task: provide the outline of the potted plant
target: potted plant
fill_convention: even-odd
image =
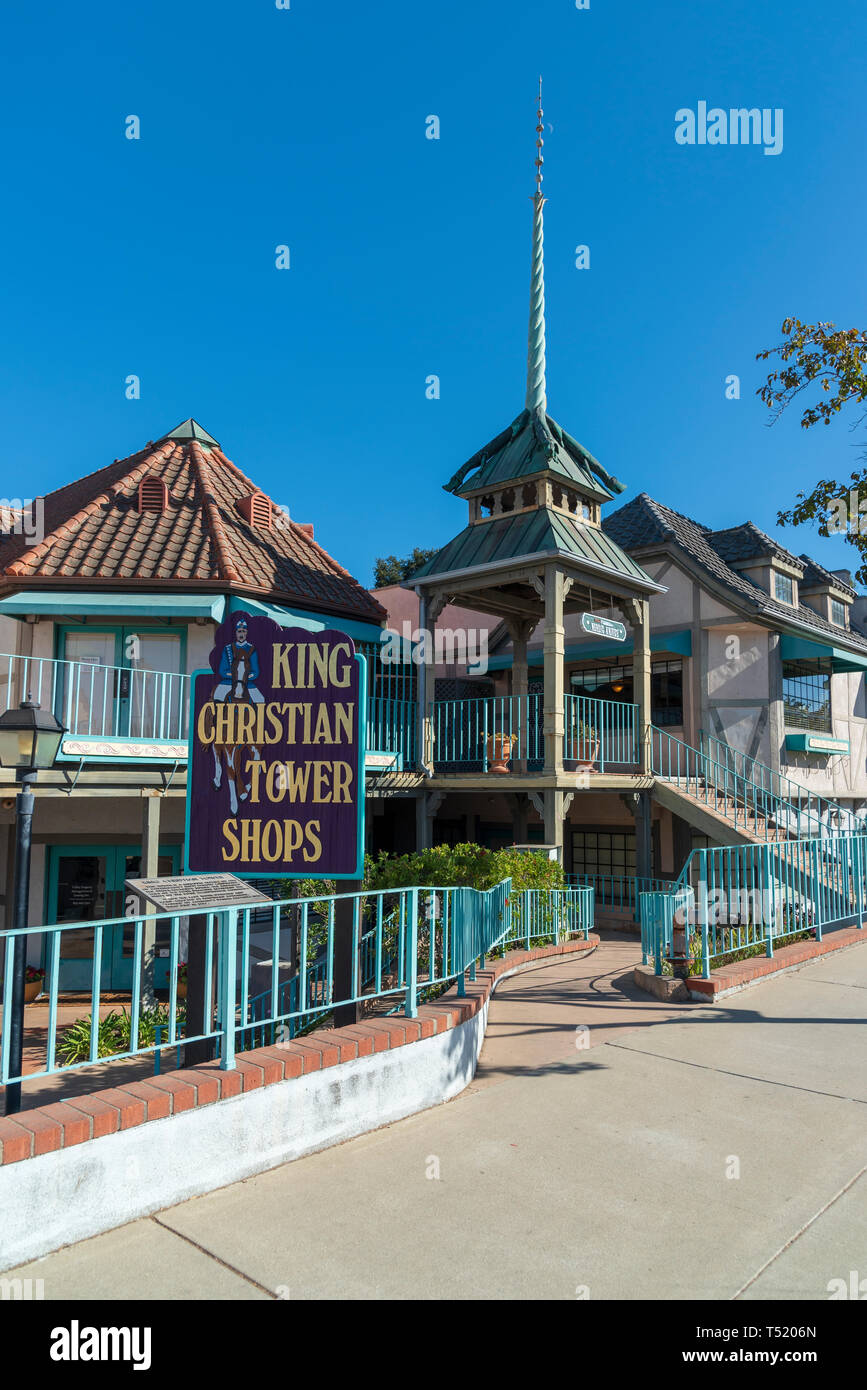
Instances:
[[[509,762],[513,745],[516,741],[513,735],[497,732],[488,736],[486,743],[486,753],[490,772],[505,774],[510,772]]]
[[[31,966],[27,966],[25,970],[25,978],[24,995],[25,1003],[34,1001],[42,992],[45,973],[44,969]]]
[[[572,724],[572,748],[579,768],[592,769],[595,765],[599,752],[599,735],[595,728],[580,718],[574,718]]]
[[[179,962],[177,969],[177,981],[176,998],[186,998],[187,992],[187,962]]]

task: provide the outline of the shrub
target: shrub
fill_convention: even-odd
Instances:
[[[131,1051],[131,1015],[124,1009],[119,1013],[113,1011],[100,1020],[97,1029],[97,1057],[102,1058]],[[58,1055],[66,1065],[87,1062],[90,1056],[91,1015],[77,1020],[63,1031],[58,1043]],[[159,1004],[152,1008],[141,1010],[139,1018],[138,1049],[156,1046],[156,1028],[163,1027],[163,1042],[168,1034],[168,1006]],[[186,1018],[185,1009],[179,1008],[176,1015],[178,1032],[182,1033]]]

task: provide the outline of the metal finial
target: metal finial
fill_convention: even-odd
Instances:
[[[537,108],[537,124],[536,129],[537,133],[536,146],[537,153],[535,161],[536,171],[536,191],[537,195],[541,193],[542,177],[543,179],[542,169],[544,161],[542,151],[544,142],[543,137],[544,128],[543,121],[542,96],[542,78],[540,74],[539,81],[539,88]]]

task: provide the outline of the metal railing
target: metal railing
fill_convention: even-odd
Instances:
[[[713,736],[702,733],[700,739],[702,751],[720,771],[720,781],[723,788],[730,783],[734,788],[744,781],[757,789],[759,805],[768,805],[768,814],[778,816],[781,822],[797,834],[812,837],[855,829],[855,819],[852,813],[748,755],[735,749]]]
[[[451,766],[487,772],[493,764],[511,760],[513,768],[518,761],[540,766],[544,757],[544,742],[542,724],[542,697],[538,694],[440,700],[434,701],[431,710],[434,765],[438,772]]]
[[[487,772],[494,764],[510,766],[511,771],[539,769],[544,761],[543,697],[539,693],[434,701],[431,709],[434,767],[441,772],[450,768]],[[566,694],[564,698],[564,760],[568,763],[586,763],[601,771],[614,767],[628,768],[638,764],[637,705]]]
[[[594,893],[592,887],[568,887],[561,890],[528,889],[511,895],[511,929],[504,942],[505,946],[520,944],[529,950],[533,944],[548,941],[558,944],[570,936],[581,935],[586,941],[594,921]]]
[[[400,769],[409,769],[414,767],[416,759],[416,721],[417,707],[415,701],[382,696],[375,696],[368,699],[367,720],[367,751],[394,754]]]
[[[70,738],[186,742],[188,730],[189,675],[38,657],[0,653],[0,712],[17,706],[28,697],[57,716]],[[416,760],[416,703],[412,700],[379,695],[368,698],[366,748],[372,752],[393,753],[400,768],[412,768]]]
[[[7,710],[30,698],[55,714],[71,737],[183,741],[187,737],[188,675],[46,658],[0,653],[0,708]]]
[[[596,873],[590,874],[566,875],[566,882],[578,886],[590,886],[595,890],[595,908],[629,911],[636,915],[638,907],[638,898],[641,893],[655,891],[667,891],[672,885],[672,880],[645,876],[607,875]]]
[[[640,900],[643,957],[646,964],[653,958],[658,974],[672,953],[672,929],[678,913],[687,930],[687,956],[703,977],[709,979],[712,969],[742,954],[773,956],[775,947],[807,932],[821,942],[824,928],[851,923],[863,929],[867,896],[867,836],[844,835],[692,850],[676,884],[668,892],[641,893]]]
[[[567,694],[565,698],[564,761],[593,764],[601,773],[613,767],[631,768],[639,763],[638,723],[638,705]]]
[[[271,919],[263,934],[262,909],[238,906],[205,915],[204,1002],[200,1016],[190,1017],[189,1003],[180,1008],[178,976],[186,918],[163,912],[89,922],[32,927],[1,933],[5,941],[0,1046],[0,1083],[37,1081],[57,1072],[155,1054],[199,1041],[212,1041],[222,1068],[234,1068],[236,1049],[252,1045],[264,1029],[278,1031],[281,1038],[342,1005],[377,999],[392,1002],[414,1018],[423,992],[457,981],[459,994],[465,993],[465,975],[475,976],[476,963],[512,934],[510,879],[485,892],[465,887],[417,887],[285,900],[263,910]],[[11,1013],[14,945],[19,936],[39,941],[45,954],[44,1004],[48,1011],[41,1059],[33,1065],[33,1044],[26,1044],[32,1069],[23,1076],[10,1074]],[[103,981],[103,961],[110,958],[116,932],[131,932],[132,980],[128,1019],[129,1046],[105,1052],[100,1027],[108,985]],[[78,1060],[63,1062],[65,1025],[59,1025],[61,959],[90,955],[89,1016],[85,1005],[87,1044]],[[146,928],[168,927],[168,996],[159,1039],[143,1042],[143,946]],[[287,981],[280,973],[289,953],[281,950],[290,929],[294,936],[293,956],[307,965]],[[251,950],[251,937],[266,941],[270,932],[270,962],[265,967]],[[337,975],[346,953],[337,947],[349,944],[349,977]],[[270,986],[261,992],[255,974],[265,968]],[[572,930],[568,909],[563,930]]]
[[[693,892],[689,886],[672,884],[663,890],[642,891],[639,896],[639,912],[641,931],[642,962],[646,965],[653,962],[656,974],[662,974],[663,962],[671,958],[675,920],[683,925],[687,924],[693,908]]]
[[[724,744],[711,753],[696,749],[672,735],[651,726],[651,767],[654,775],[679,788],[757,840],[780,842],[792,837],[820,836],[829,833],[829,827],[822,819],[821,799],[785,778],[780,779],[781,791],[794,796],[792,801],[758,777],[752,760],[743,755],[741,771]]]

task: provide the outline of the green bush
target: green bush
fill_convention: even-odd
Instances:
[[[97,1057],[102,1058],[131,1051],[131,1015],[124,1009],[119,1013],[112,1011],[97,1023]],[[77,1020],[63,1031],[58,1043],[58,1055],[64,1064],[69,1065],[88,1061],[90,1056],[91,1015]],[[138,1048],[155,1047],[157,1027],[163,1027],[163,1042],[168,1037],[168,1006],[159,1004],[152,1008],[142,1010],[139,1017]],[[179,1008],[176,1015],[178,1032],[182,1033],[186,1021],[185,1008]]]
[[[563,888],[564,880],[562,865],[549,860],[544,853],[523,852],[508,848],[489,850],[472,842],[451,846],[440,846],[401,856],[392,856],[382,853],[375,858],[368,856],[365,865],[365,887],[370,890],[395,889],[422,885],[439,887],[466,886],[482,890],[489,889],[511,877],[513,891],[518,892],[526,888]]]

